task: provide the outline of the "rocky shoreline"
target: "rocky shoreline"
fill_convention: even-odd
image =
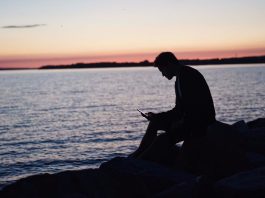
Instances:
[[[217,175],[223,171],[226,175],[222,176],[217,179],[212,179],[206,175],[193,173],[172,167],[168,167],[151,162],[128,158],[115,158],[103,164],[97,169],[89,169],[74,171],[66,171],[54,174],[44,174],[32,176],[19,180],[13,184],[6,186],[0,193],[0,198],[9,198],[14,197],[31,198],[35,197],[46,198],[50,197],[63,198],[107,197],[111,198],[122,197],[166,197],[191,198],[195,197],[228,198],[260,198],[265,197],[265,119],[261,118],[247,123],[243,121],[238,122],[230,126],[219,124],[213,127],[208,135],[212,142],[215,148],[212,152],[216,154],[213,158],[208,157],[208,161],[202,163],[207,169],[211,169],[213,173]],[[239,165],[232,163],[239,153],[236,149],[238,144],[243,149],[248,165],[247,169],[229,172],[225,165]]]

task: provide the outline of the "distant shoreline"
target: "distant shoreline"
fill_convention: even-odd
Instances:
[[[9,71],[16,70],[37,70],[40,68],[0,68],[0,72],[2,70],[11,70]]]
[[[150,62],[146,60],[145,61],[137,62],[108,62],[86,63],[78,63],[67,65],[48,65],[42,66],[38,68],[0,68],[0,70],[20,70],[37,69],[35,70],[42,69],[76,69],[99,68],[103,68],[132,67],[148,67],[153,66],[153,62]],[[258,56],[240,57],[224,58],[218,59],[220,58],[210,59],[185,59],[179,60],[181,64],[198,66],[201,65],[214,65],[235,64],[250,64],[261,63],[265,63],[265,55],[263,56]]]
[[[121,63],[113,62],[109,62],[89,63],[79,63],[68,65],[49,65],[40,67],[40,69],[72,69],[93,68],[103,68],[124,67],[144,67],[153,66],[154,63],[146,60],[145,61],[139,62],[125,62]],[[202,60],[198,59],[187,59],[179,60],[181,64],[190,65],[210,65],[231,64],[240,64],[261,63],[265,63],[265,56],[252,56],[250,57],[239,57],[227,58],[217,59],[219,58],[213,59],[206,59]]]

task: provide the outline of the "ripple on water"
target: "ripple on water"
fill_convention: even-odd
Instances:
[[[0,187],[25,176],[47,172],[52,173],[65,170],[97,167],[100,163],[117,156],[125,156],[136,149],[147,126],[147,121],[135,110],[139,108],[147,112],[150,111],[157,112],[169,110],[174,106],[175,97],[174,88],[174,81],[168,81],[162,78],[155,68],[135,68],[117,69],[87,70],[60,71],[10,72],[0,73]],[[212,93],[215,105],[217,120],[230,123],[243,119],[247,121],[260,117],[264,117],[265,107],[265,66],[233,67],[203,67],[197,67],[206,78]]]

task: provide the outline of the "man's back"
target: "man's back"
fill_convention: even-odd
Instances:
[[[197,129],[203,129],[215,120],[215,111],[212,97],[208,86],[203,76],[200,72],[193,68],[188,66],[182,66],[175,86],[176,92],[176,104],[179,104],[184,117],[186,126],[191,130],[194,131]]]

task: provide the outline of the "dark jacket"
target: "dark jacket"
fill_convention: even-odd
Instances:
[[[183,123],[184,139],[195,137],[200,137],[205,135],[207,127],[213,122],[215,121],[215,111],[212,97],[208,86],[203,76],[200,72],[193,68],[188,66],[182,66],[179,74],[176,79],[175,85],[176,99],[176,103],[174,108],[170,111],[157,114],[156,119],[161,120],[169,126],[171,122],[177,122],[182,119]]]

